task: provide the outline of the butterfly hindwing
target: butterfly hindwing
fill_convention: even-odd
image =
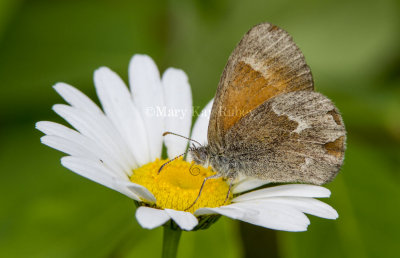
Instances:
[[[346,132],[341,116],[332,102],[320,93],[305,91],[298,91],[279,95],[267,101],[249,113],[229,129],[224,137],[226,143],[222,154],[229,160],[237,160],[241,165],[239,173],[261,179],[265,179],[271,182],[293,182],[310,183],[319,185],[330,181],[338,172],[343,162],[345,148]]]

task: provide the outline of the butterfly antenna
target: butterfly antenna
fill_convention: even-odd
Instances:
[[[164,132],[163,135],[164,136],[165,136],[169,134],[170,134],[180,137],[184,138],[190,141],[192,141],[200,145],[201,147],[202,145],[202,144],[195,140],[184,136],[182,135],[177,134],[172,132],[166,131],[168,132]]]
[[[158,173],[159,175],[161,171],[166,165],[167,165],[171,162],[185,155],[187,152],[186,152],[182,154],[181,154],[170,160],[166,162],[159,168]]]

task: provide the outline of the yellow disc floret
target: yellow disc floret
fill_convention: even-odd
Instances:
[[[130,180],[147,188],[156,197],[156,207],[161,209],[165,208],[179,210],[184,210],[192,213],[199,208],[206,207],[216,207],[229,204],[232,197],[231,193],[226,200],[229,189],[229,185],[221,178],[207,180],[199,198],[194,205],[190,207],[194,202],[198,196],[202,184],[205,178],[216,174],[209,168],[205,168],[199,165],[189,163],[181,158],[170,163],[163,168],[158,175],[159,168],[168,160],[157,160],[134,170]]]

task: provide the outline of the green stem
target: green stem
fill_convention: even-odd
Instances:
[[[177,255],[177,251],[180,238],[182,231],[179,227],[174,224],[176,223],[170,222],[172,223],[167,223],[164,227],[163,243],[162,258],[176,258]]]

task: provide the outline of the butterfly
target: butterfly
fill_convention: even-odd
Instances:
[[[269,23],[263,23],[255,26],[247,32],[238,44],[229,58],[221,77],[217,90],[211,112],[208,130],[208,145],[189,148],[188,152],[195,163],[206,167],[211,166],[217,174],[204,179],[199,195],[206,181],[210,179],[222,177],[232,182],[240,176],[251,177],[275,183],[307,183],[319,185],[329,182],[337,175],[343,163],[346,138],[346,132],[342,117],[332,101],[320,93],[314,91],[314,85],[310,67],[306,64],[304,56],[289,34],[282,29]]]

